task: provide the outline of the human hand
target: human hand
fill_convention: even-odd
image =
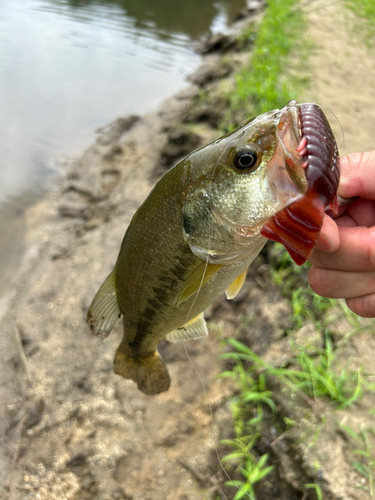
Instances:
[[[343,212],[334,220],[326,214],[317,247],[308,260],[314,265],[309,271],[309,282],[312,289],[321,296],[335,298],[345,298],[349,308],[358,315],[365,317],[375,317],[375,151],[351,154],[341,159],[341,178],[338,193],[342,198],[358,197],[343,208]]]

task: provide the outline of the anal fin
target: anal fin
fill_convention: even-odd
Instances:
[[[93,334],[101,337],[102,339],[108,336],[112,330],[114,325],[120,316],[121,312],[118,303],[115,279],[115,271],[112,271],[100,288],[93,300],[87,314],[86,320],[90,329]]]
[[[194,318],[183,326],[177,329],[170,332],[165,338],[171,342],[177,342],[191,339],[195,339],[203,337],[208,335],[207,325],[202,312],[201,314]]]
[[[303,196],[277,212],[261,230],[261,234],[266,237],[275,241],[283,244],[295,262],[299,265],[303,264],[312,252],[318,239],[323,221],[324,213],[324,205],[318,194],[311,190]]]
[[[243,286],[246,278],[247,272],[247,268],[241,275],[236,278],[228,288],[225,293],[228,300],[233,299],[239,292]]]
[[[132,357],[125,354],[122,350],[120,345],[116,352],[114,364],[114,372],[126,379],[131,379],[137,383],[139,389],[146,395],[154,395],[168,390],[170,385],[170,377],[164,361],[157,351],[155,351],[149,355],[144,357]]]

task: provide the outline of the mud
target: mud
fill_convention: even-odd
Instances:
[[[167,102],[158,112],[142,117],[129,117],[117,121],[102,130],[95,144],[67,166],[67,174],[61,189],[27,212],[25,238],[28,252],[16,278],[0,300],[0,365],[2,369],[0,435],[0,494],[3,499],[178,500],[233,498],[235,490],[223,484],[236,474],[232,468],[221,469],[217,455],[218,439],[234,437],[229,399],[237,390],[229,380],[216,377],[225,366],[218,358],[223,349],[221,340],[235,335],[276,367],[293,360],[286,333],[292,326],[292,306],[273,285],[268,267],[270,250],[265,250],[252,267],[242,292],[232,302],[221,300],[207,311],[210,338],[182,344],[162,343],[161,350],[171,372],[172,384],[169,392],[150,398],[139,392],[132,381],[121,380],[112,371],[113,355],[122,335],[120,322],[105,342],[91,336],[84,321],[92,297],[113,266],[127,225],[155,182],[168,166],[191,150],[217,138],[216,124],[221,114],[204,116],[203,105],[195,100],[200,87],[212,86],[211,97],[216,98],[214,83],[230,85],[231,74],[219,68],[223,54],[209,54],[210,64],[193,78],[193,86]],[[374,447],[371,429],[375,428],[373,413],[375,398],[371,390],[349,409],[335,410],[328,400],[306,401],[276,385],[277,411],[268,415],[269,426],[255,452],[268,453],[275,469],[257,489],[258,498],[287,500],[316,499],[316,493],[304,485],[318,483],[325,499],[368,500],[370,481],[353,466],[356,449],[362,446],[339,425],[345,424],[357,432],[367,429]],[[341,121],[346,137],[346,152],[374,148],[371,132],[375,129],[375,115],[371,111],[374,90],[369,73],[374,70],[375,57],[351,32],[351,18],[339,4],[321,0],[307,5],[310,37],[318,43],[311,61],[312,84],[302,100],[319,102],[332,109]],[[370,376],[373,370],[371,326],[365,322],[357,335],[348,335],[354,329],[337,309],[334,325],[335,344],[342,346],[338,367],[355,367]],[[293,334],[297,343],[310,345],[313,350],[325,340],[309,322]],[[234,52],[230,64],[232,71],[249,52]],[[291,428],[285,425],[285,417],[296,422]],[[225,45],[225,58],[232,47]]]

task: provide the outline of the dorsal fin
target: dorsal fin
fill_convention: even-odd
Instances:
[[[88,311],[86,320],[92,333],[95,335],[100,336],[102,339],[108,336],[112,330],[115,323],[121,315],[121,312],[118,303],[115,279],[115,270],[113,270],[104,282],[95,296]]]
[[[243,273],[236,278],[228,288],[225,293],[228,300],[233,299],[239,292],[243,286],[245,281],[248,269],[246,269]]]
[[[194,294],[216,274],[223,266],[218,264],[210,264],[203,261],[197,268],[196,267],[186,280],[183,285],[175,300],[175,305],[179,305],[189,298]]]
[[[184,325],[184,326],[170,332],[165,338],[171,342],[177,342],[185,340],[200,338],[208,335],[208,332],[206,322],[203,313],[200,314]]]

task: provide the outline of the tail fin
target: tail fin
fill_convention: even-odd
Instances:
[[[116,352],[114,364],[114,372],[119,375],[127,379],[131,379],[137,383],[138,387],[144,394],[150,395],[154,395],[168,390],[170,385],[170,377],[165,364],[162,358],[156,350],[150,355],[146,357],[142,357],[134,358],[127,355],[121,350],[121,344]]]

